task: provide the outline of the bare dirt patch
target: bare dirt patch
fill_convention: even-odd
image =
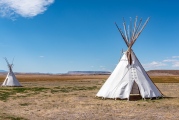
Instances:
[[[12,87],[0,87],[0,120],[32,120],[30,119],[39,120],[49,120],[72,119],[105,119],[109,120],[130,119],[137,120],[141,119],[150,120],[158,120],[171,119],[177,120],[179,117],[179,83],[172,83],[166,79],[162,84],[161,80],[165,78],[157,78],[158,83],[156,83],[157,86],[162,92],[166,97],[161,99],[147,100],[142,100],[140,99],[131,101],[123,100],[114,100],[108,99],[104,100],[94,97],[108,76],[49,76],[25,76],[17,76],[21,83],[25,87],[20,87],[16,88]],[[178,78],[168,78],[174,81],[178,81]]]

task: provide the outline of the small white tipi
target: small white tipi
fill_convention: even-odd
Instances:
[[[6,77],[6,78],[3,83],[2,86],[21,86],[21,85],[18,80],[17,80],[15,75],[12,70],[13,64],[14,63],[10,64],[9,63],[7,59],[6,57],[5,60],[7,63],[8,69],[9,67],[9,71]]]
[[[120,29],[118,27],[116,23],[116,25],[121,35],[129,49],[125,52],[123,52],[123,55],[118,64],[110,76],[106,81],[99,91],[96,96],[104,98],[112,98],[116,99],[118,98],[122,99],[126,99],[127,97],[128,101],[131,94],[140,94],[143,99],[148,98],[156,98],[164,96],[162,94],[152,81],[144,69],[134,53],[132,49],[132,47],[135,42],[142,31],[148,22],[149,18],[146,21],[143,26],[141,26],[142,20],[142,18],[138,24],[137,21],[137,16],[136,18],[132,29],[132,20],[130,20],[130,25],[127,30],[125,22],[125,20],[123,24],[124,28],[124,32]]]

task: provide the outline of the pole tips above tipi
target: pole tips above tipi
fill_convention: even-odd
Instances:
[[[148,22],[150,18],[149,16],[146,21],[145,21],[143,25],[142,24],[142,17],[138,22],[138,18],[137,15],[134,21],[134,24],[131,17],[130,18],[130,23],[127,27],[124,17],[123,20],[123,25],[124,29],[123,31],[118,27],[117,23],[115,23],[121,35],[127,46],[128,47],[127,54],[128,61],[130,65],[132,64],[131,49],[137,39],[145,27]]]
[[[131,16],[130,19],[130,23],[127,27],[124,17],[123,19],[123,23],[124,31],[123,31],[118,27],[117,23],[115,23],[119,31],[127,46],[129,47],[131,46],[132,48],[132,46],[137,39],[141,33],[143,29],[144,29],[150,18],[149,16],[146,21],[145,21],[143,25],[142,24],[142,17],[138,22],[138,18],[137,15],[135,19],[133,23]]]

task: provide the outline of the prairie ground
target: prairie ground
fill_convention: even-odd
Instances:
[[[130,119],[137,120],[164,120],[169,119],[174,120],[178,120],[179,116],[179,76],[159,76],[151,77],[152,79],[160,90],[165,96],[165,97],[161,99],[148,100],[141,100],[140,97],[131,97],[131,101],[123,100],[115,100],[109,99],[103,100],[100,98],[96,98],[95,96],[98,91],[107,78],[107,75],[74,76],[50,75],[17,75],[17,77],[23,86],[24,87],[0,87],[0,120],[61,120],[66,119],[73,120],[80,119],[85,119],[89,120],[94,119],[98,120],[102,119],[107,120],[126,120]],[[2,83],[5,77],[4,75],[0,75],[0,83]]]

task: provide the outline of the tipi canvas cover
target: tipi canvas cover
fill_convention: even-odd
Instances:
[[[138,27],[140,27],[141,21],[140,21],[138,26],[136,25],[137,21],[137,16],[136,18],[134,28],[129,31],[126,30],[125,22],[124,20],[124,24],[125,34],[118,28],[127,46],[128,46],[128,50],[125,52],[123,52],[123,55],[118,64],[110,76],[106,81],[99,91],[96,96],[104,98],[112,98],[117,99],[115,98],[125,99],[129,99],[131,93],[132,94],[139,94],[144,98],[162,97],[162,94],[151,80],[147,73],[145,71],[141,64],[135,55],[132,49],[131,50],[132,46],[143,29],[147,23],[149,19],[149,17],[143,25],[140,30]],[[115,25],[118,27],[117,24]],[[130,33],[131,35],[131,36],[129,35]]]
[[[9,71],[6,78],[3,83],[2,86],[21,86],[21,85],[18,80],[17,80],[15,75],[12,70],[13,64],[9,64],[9,63],[6,58],[4,59],[6,60],[9,70]]]

